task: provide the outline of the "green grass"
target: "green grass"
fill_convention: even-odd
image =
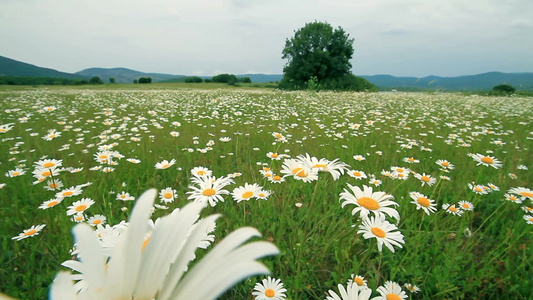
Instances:
[[[121,190],[137,196],[147,189],[172,187],[178,191],[178,200],[168,206],[172,209],[186,205],[192,167],[206,166],[218,177],[238,172],[243,174],[227,190],[249,183],[256,183],[273,192],[267,201],[257,200],[237,203],[229,196],[216,206],[204,209],[202,216],[220,212],[215,234],[218,241],[240,226],[253,226],[280,249],[280,255],[261,260],[270,268],[273,277],[282,279],[289,299],[324,299],[328,290],[345,283],[352,273],[364,276],[373,291],[387,280],[418,285],[422,292],[410,295],[412,299],[532,299],[532,225],[526,223],[522,206],[533,206],[530,199],[521,204],[502,201],[509,188],[517,187],[533,188],[532,98],[474,97],[459,94],[389,93],[325,93],[283,92],[252,88],[235,88],[222,84],[173,84],[109,85],[78,87],[0,87],[0,125],[13,123],[13,129],[1,134],[0,182],[7,185],[0,190],[0,244],[0,292],[21,299],[45,299],[49,286],[63,261],[69,259],[73,241],[71,229],[75,224],[65,213],[67,206],[83,197],[95,200],[86,215],[103,214],[111,226],[127,219],[133,203],[114,200]],[[306,183],[288,177],[283,184],[270,183],[258,172],[266,165],[279,174],[283,161],[271,161],[265,154],[272,151],[296,156],[307,153],[317,158],[338,159],[383,181],[374,191],[384,191],[394,196],[401,219],[397,224],[406,244],[393,253],[384,247],[382,252],[378,251],[375,239],[366,240],[357,231],[361,221],[351,214],[354,204],[342,208],[339,195],[348,185],[369,185],[368,180],[357,180],[346,175],[335,181],[329,173],[320,173],[318,181]],[[54,197],[54,192],[43,189],[43,184],[32,184],[34,164],[44,156],[62,160],[65,167],[84,167],[76,174],[60,173],[64,188],[90,182],[81,195],[46,210],[37,209],[41,203]],[[380,175],[381,170],[400,166],[438,178],[441,174],[436,159],[446,159],[456,166],[447,174],[452,181],[441,180],[430,188],[412,176],[406,181],[393,180]],[[127,158],[140,158],[141,164],[132,164],[121,158],[112,173],[88,170],[98,164],[93,158],[99,145],[115,143],[115,149]],[[220,298],[226,299],[252,299],[253,286],[264,277],[260,276],[245,280]],[[437,213],[426,215],[409,202],[411,191],[417,191],[435,200],[438,205]],[[445,203],[456,203],[461,200],[471,201],[476,208],[460,217],[446,213],[440,206]],[[479,166],[466,154],[487,152],[504,163],[501,169]],[[474,194],[466,185],[471,182],[496,185],[501,189],[485,195]],[[32,225],[47,224],[39,235],[19,241],[10,239]],[[155,170],[154,163],[175,158],[177,164],[168,170]],[[26,175],[10,178],[2,175],[20,165],[26,171]],[[60,130],[61,136],[51,141],[42,139],[49,129]],[[290,137],[287,143],[275,143],[274,131]],[[198,152],[210,139],[216,141],[212,151]],[[152,219],[168,214],[171,210],[156,210]],[[418,164],[403,163],[405,156],[421,160]],[[363,124],[359,130],[349,129],[350,122]],[[110,136],[115,133],[122,134],[118,139],[103,139],[102,135]],[[56,110],[49,112],[38,111],[46,106],[56,106]],[[416,144],[410,150],[400,146],[410,142]],[[353,159],[358,153],[367,159],[360,162]],[[220,142],[219,137],[232,137],[229,143]],[[178,138],[170,136],[171,131],[181,132]],[[526,165],[530,170],[518,170],[517,165]],[[112,114],[104,115],[104,108],[112,108]],[[502,146],[493,144],[494,139],[504,141]],[[467,228],[473,233],[469,238],[464,232]],[[518,179],[510,179],[509,173],[517,174]],[[421,150],[422,146],[432,148],[431,152]],[[198,250],[199,260],[205,251]],[[371,127],[365,121],[375,121]],[[171,122],[181,122],[180,128]]]

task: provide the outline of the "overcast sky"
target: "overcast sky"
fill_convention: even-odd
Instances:
[[[342,27],[354,40],[353,73],[357,75],[389,74],[399,76],[451,76],[475,74],[491,71],[512,72],[533,72],[533,0],[309,0],[296,1],[286,0],[114,0],[0,0],[0,55],[25,62],[66,72],[75,72],[92,67],[124,67],[140,71],[188,75],[212,75],[222,73],[244,74],[249,73],[281,74],[286,61],[280,58],[286,39],[293,36],[294,31],[315,20],[328,22],[334,27]]]

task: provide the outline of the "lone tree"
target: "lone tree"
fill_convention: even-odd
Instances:
[[[511,85],[507,84],[501,84],[493,87],[493,91],[497,93],[503,93],[508,94],[513,93],[517,90]]]
[[[144,84],[151,83],[152,81],[151,77],[140,77],[138,81],[139,84]]]
[[[104,83],[100,77],[96,76],[92,77],[89,81],[89,83],[94,84],[102,84]]]
[[[351,72],[352,66],[350,62],[354,52],[353,44],[354,40],[340,27],[335,29],[328,23],[315,21],[311,23],[307,23],[304,27],[296,31],[293,37],[286,40],[285,46],[282,52],[282,58],[289,60],[283,70],[284,76],[280,84],[280,88],[291,89],[324,89],[357,90],[363,89],[374,90],[375,86],[362,78],[355,77]]]

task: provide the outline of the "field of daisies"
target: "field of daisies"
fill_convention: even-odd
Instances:
[[[533,98],[468,96],[459,94],[390,93],[318,93],[259,90],[197,90],[45,89],[20,91],[6,90],[0,91],[0,242],[0,293],[19,299],[261,299],[532,299],[533,295],[533,230]]]

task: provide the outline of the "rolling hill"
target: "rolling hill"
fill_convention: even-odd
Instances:
[[[443,90],[470,91],[491,90],[496,85],[505,83],[513,86],[519,90],[533,90],[533,73],[513,73],[490,72],[480,74],[463,76],[451,77],[429,76],[420,78],[412,77],[398,77],[387,75],[359,76],[366,79],[381,88],[402,89],[410,88],[414,89]]]
[[[1,56],[0,57],[0,76],[21,76],[44,77],[58,78],[75,79],[87,79],[87,77],[80,75],[62,72],[53,69],[40,67]]]
[[[533,90],[533,73],[513,73],[489,72],[481,74],[451,77],[430,76],[418,78],[414,77],[397,77],[389,75],[359,75],[377,86],[382,90],[395,89],[434,90],[461,91],[475,91],[490,90],[496,85],[507,83],[519,90]],[[142,77],[151,77],[153,82],[182,82],[189,76],[158,73],[147,73],[125,68],[91,68],[80,71],[74,74],[62,72],[53,69],[40,67],[0,56],[0,76],[48,77],[70,79],[89,79],[97,75],[105,82],[109,82],[109,78],[113,77],[117,83],[133,83],[133,80]],[[283,74],[240,74],[236,77],[250,77],[253,83],[281,81]],[[205,79],[212,76],[199,76]]]
[[[188,77],[183,75],[176,75],[157,73],[146,73],[133,70],[125,68],[90,68],[74,73],[76,74],[88,77],[98,76],[105,82],[109,82],[109,78],[112,77],[116,79],[116,83],[133,83],[133,79],[138,79],[141,77],[151,77],[153,82],[159,82],[164,81],[175,78],[183,78]]]

